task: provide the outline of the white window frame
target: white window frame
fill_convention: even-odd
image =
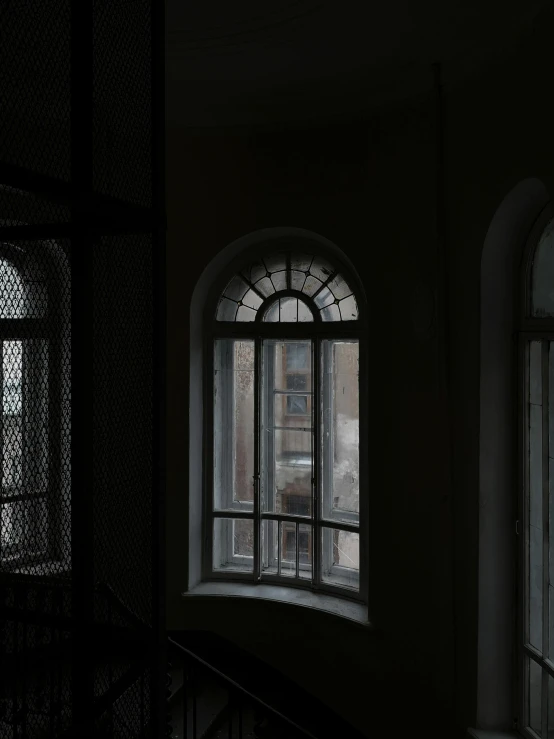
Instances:
[[[517,326],[518,372],[518,469],[517,478],[519,491],[517,529],[519,537],[518,576],[518,625],[517,664],[519,711],[518,728],[521,734],[529,739],[538,739],[538,735],[529,727],[529,666],[532,661],[540,667],[542,676],[541,695],[541,736],[548,736],[548,703],[554,704],[554,685],[549,687],[549,678],[554,679],[554,662],[548,658],[550,635],[550,622],[548,589],[549,581],[549,548],[552,536],[548,523],[550,517],[548,488],[549,472],[543,461],[542,478],[543,497],[542,510],[543,523],[542,652],[529,643],[529,502],[530,498],[529,481],[529,359],[531,342],[540,342],[541,363],[542,421],[543,454],[548,462],[548,453],[545,449],[549,436],[549,397],[554,388],[549,387],[548,342],[554,342],[554,317],[532,317],[532,265],[539,240],[546,226],[554,217],[554,208],[549,204],[541,213],[530,232],[522,260],[518,306],[519,314]]]
[[[359,347],[359,359],[360,449],[367,448],[367,391],[361,379],[367,377],[367,348],[365,330],[365,308],[362,292],[357,290],[358,281],[348,268],[333,255],[311,248],[312,253],[318,253],[331,261],[354,289],[360,312],[360,320],[348,322],[322,322],[274,324],[261,322],[228,324],[216,321],[214,317],[218,298],[230,278],[253,258],[245,254],[224,271],[214,283],[211,293],[212,299],[207,301],[204,334],[204,378],[203,529],[202,581],[223,580],[282,585],[331,593],[367,603],[368,595],[367,551],[367,526],[368,520],[366,455],[360,453],[360,503],[359,524],[355,525],[356,514],[351,514],[352,522],[345,513],[341,521],[323,520],[318,516],[307,517],[278,514],[261,514],[259,510],[259,481],[258,477],[254,505],[229,501],[228,511],[213,511],[213,460],[213,346],[217,338],[254,339],[257,359],[261,362],[261,343],[263,339],[299,340],[303,338],[313,340],[314,356],[319,356],[322,339],[356,339]],[[256,522],[266,518],[298,525],[304,523],[313,526],[312,543],[313,550],[314,576],[312,581],[286,576],[272,575],[266,579],[260,579],[261,554],[259,528],[254,523],[255,563],[253,574],[234,571],[224,572],[214,570],[212,565],[214,552],[213,525],[214,518],[252,518]],[[315,567],[324,557],[316,550],[319,540],[318,532],[326,527],[358,533],[360,542],[358,590],[345,586],[322,582],[321,574]],[[312,358],[312,378],[314,397],[319,397],[320,373]],[[319,429],[319,403],[311,403],[315,429]],[[316,485],[313,496],[315,512],[319,497],[319,475],[315,475]],[[326,568],[339,579],[344,568],[331,565]],[[229,563],[240,565],[245,557],[234,554]],[[297,562],[298,571],[309,569],[309,565]],[[279,293],[279,297],[293,294],[292,290]],[[301,297],[306,303],[306,296],[294,293],[294,297]],[[319,454],[314,450],[315,465]],[[227,547],[232,546],[230,533]],[[275,251],[275,247],[268,247],[267,251]],[[333,555],[330,548],[328,560]],[[256,456],[259,451],[257,441]]]

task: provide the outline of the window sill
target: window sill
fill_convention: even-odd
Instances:
[[[521,735],[514,731],[508,731],[484,730],[469,728],[468,727],[467,734],[470,739],[520,739]]]
[[[205,582],[199,584],[189,591],[182,593],[184,599],[200,597],[227,597],[252,598],[269,601],[286,603],[329,613],[352,621],[367,627],[371,626],[368,620],[368,609],[365,605],[332,595],[307,591],[296,588],[277,585],[228,582]]]

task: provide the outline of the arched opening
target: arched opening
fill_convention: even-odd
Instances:
[[[337,310],[337,321],[347,324],[353,314],[354,292],[361,300],[359,314],[366,318],[365,294],[352,266],[336,246],[316,234],[300,229],[264,229],[228,245],[206,269],[194,290],[191,307],[191,347],[190,384],[191,416],[194,420],[194,429],[190,427],[189,576],[189,589],[199,583],[202,577],[201,566],[203,494],[206,478],[202,473],[203,436],[205,444],[207,428],[203,427],[203,435],[198,434],[198,418],[206,422],[206,394],[202,405],[202,389],[206,380],[206,368],[211,356],[204,349],[207,327],[213,320],[209,314],[213,309],[215,318],[214,326],[222,321],[227,324],[231,333],[239,330],[231,328],[237,321],[266,332],[281,331],[276,323],[287,323],[287,332],[293,331],[295,344],[308,324],[328,325],[333,319],[328,310],[332,304]],[[306,387],[289,386],[285,410],[290,417],[300,416],[308,410],[308,382],[299,369],[295,369],[294,377],[286,378],[296,382],[305,381]],[[343,265],[352,283],[351,289],[336,269],[322,271],[319,280],[311,271],[318,272],[319,266],[312,253],[317,253],[319,259]],[[308,554],[303,551],[301,541],[312,541],[303,530],[304,524],[298,525],[295,547],[297,554],[296,570],[299,580],[303,555],[308,566]],[[282,264],[261,264],[257,273],[255,269],[261,251],[268,255],[283,255]],[[359,567],[362,572],[368,566],[365,544],[359,549]],[[360,520],[367,520],[366,503],[360,499]],[[302,511],[288,510],[282,515],[303,515]],[[267,351],[279,352],[270,338]],[[298,466],[300,456],[286,464]],[[311,252],[312,256],[303,265],[302,257]],[[288,539],[276,536],[284,548]],[[365,392],[360,390],[360,402],[365,402]],[[350,524],[341,522],[340,526],[346,530]]]
[[[548,202],[549,196],[542,182],[533,177],[519,183],[505,198],[495,213],[484,243],[481,265],[479,500],[478,616],[476,729],[512,730],[516,714],[516,603],[515,599],[516,577],[516,474],[514,463],[517,453],[516,414],[517,382],[515,341],[519,269],[523,249],[534,222]]]

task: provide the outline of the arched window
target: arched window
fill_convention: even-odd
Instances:
[[[521,617],[522,636],[521,655],[523,730],[529,735],[549,736],[554,727],[554,214],[549,207],[538,220],[532,232],[524,262],[524,288],[522,292],[520,336],[521,419],[520,430],[521,446],[524,450],[520,472],[521,488],[524,492],[520,517],[523,521],[522,578],[523,607]]]
[[[67,568],[69,553],[69,501],[70,471],[67,463],[70,439],[69,397],[70,393],[69,334],[69,269],[66,256],[58,245],[42,242],[22,245],[0,243],[0,343],[2,355],[0,366],[0,385],[2,389],[2,411],[0,415],[0,470],[2,477],[0,504],[0,569],[6,571],[33,572],[59,572]]]
[[[207,353],[207,447],[205,461],[205,542],[203,578],[285,584],[366,599],[364,557],[360,556],[365,504],[360,507],[360,491],[364,489],[365,459],[360,465],[360,448],[365,436],[364,394],[360,395],[360,372],[365,360],[365,309],[356,292],[358,283],[345,267],[313,250],[283,246],[236,261],[215,288],[206,322]]]

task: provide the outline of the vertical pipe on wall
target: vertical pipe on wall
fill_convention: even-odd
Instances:
[[[152,569],[153,573],[152,614],[153,644],[151,683],[152,736],[163,736],[165,720],[165,701],[164,678],[167,660],[165,572],[165,544],[166,436],[166,214],[165,191],[165,2],[150,1],[151,22],[151,59],[152,79],[151,100],[152,122],[152,144],[151,148],[152,168],[153,237],[152,241],[153,301],[153,460],[152,505],[153,518]]]
[[[438,61],[433,67],[435,119],[435,151],[436,173],[435,206],[437,254],[436,295],[436,317],[437,381],[439,422],[439,432],[444,441],[437,455],[442,461],[442,492],[437,520],[440,532],[438,538],[441,550],[446,556],[438,558],[442,562],[438,591],[441,609],[451,618],[439,618],[444,630],[439,636],[441,647],[438,651],[437,657],[439,664],[437,675],[443,674],[446,664],[451,671],[449,676],[438,677],[437,686],[442,692],[449,684],[451,689],[441,695],[446,712],[452,717],[455,702],[457,669],[456,660],[456,611],[453,581],[455,570],[456,540],[452,509],[453,482],[452,477],[452,438],[449,378],[450,357],[449,314],[449,279],[446,224],[445,131],[442,66]]]

